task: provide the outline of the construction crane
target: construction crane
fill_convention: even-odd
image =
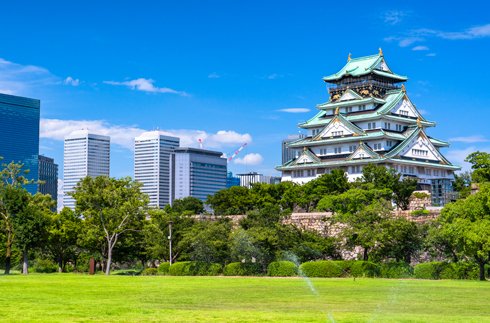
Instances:
[[[248,144],[246,143],[240,147],[228,160],[227,162],[229,163],[243,148]]]
[[[228,164],[243,148],[248,144],[246,143],[240,147],[227,161]],[[201,139],[199,139],[200,149],[202,150],[203,148]]]

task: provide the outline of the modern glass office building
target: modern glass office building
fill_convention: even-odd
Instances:
[[[180,144],[180,138],[170,136],[165,132],[157,130],[146,132],[135,138],[134,179],[144,185],[141,190],[144,193],[148,194],[150,198],[150,206],[157,206],[162,209],[171,202],[169,196],[170,178],[170,170],[169,165],[170,157],[175,148],[178,148]]]
[[[43,184],[39,184],[38,187],[39,192],[43,194],[49,194],[53,200],[57,201],[58,187],[58,165],[54,163],[54,159],[47,157],[43,155],[39,155],[38,163],[39,171],[39,180],[45,183]]]
[[[222,157],[222,152],[183,147],[174,150],[170,163],[171,185],[170,187],[171,203],[176,199],[181,199],[188,196],[196,197],[205,203],[208,195],[214,195],[217,191],[227,188],[227,159]]]
[[[64,156],[63,185],[64,189],[63,206],[75,210],[75,201],[66,193],[72,192],[77,183],[83,178],[88,175],[95,177],[101,175],[110,176],[110,137],[98,134],[88,130],[78,130],[65,137],[64,146]]]
[[[26,175],[27,179],[37,181],[38,177],[39,135],[40,119],[40,100],[4,94],[0,93],[0,156],[4,158],[0,163],[3,164],[8,164],[12,162],[19,162],[24,164],[24,170],[30,170],[30,172]],[[31,184],[26,186],[27,191],[34,195],[38,190],[37,184]]]

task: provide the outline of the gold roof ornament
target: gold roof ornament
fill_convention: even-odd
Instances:
[[[349,53],[348,57],[348,61],[352,60],[351,59],[351,53]]]
[[[417,118],[417,124],[419,127],[420,129],[422,127],[420,118]]]
[[[402,91],[405,92],[406,92],[406,90],[404,84],[402,84],[401,87]]]
[[[361,140],[359,145],[362,146],[363,142]]]
[[[379,49],[379,55],[382,56],[383,56],[383,53],[381,47]]]
[[[339,107],[337,107],[335,111],[335,115],[338,115],[339,111]]]
[[[306,151],[306,147],[304,147],[304,151]]]

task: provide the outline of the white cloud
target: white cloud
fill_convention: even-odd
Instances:
[[[412,50],[417,51],[425,50],[429,50],[430,49],[426,46],[417,46],[413,48],[412,49]]]
[[[311,109],[303,108],[290,108],[286,109],[281,109],[276,111],[291,113],[300,113],[309,112],[310,110]]]
[[[432,57],[437,55],[434,53],[430,53],[425,56],[427,56]]]
[[[168,88],[164,87],[162,88],[156,87],[152,84],[156,81],[152,79],[139,78],[131,81],[118,82],[110,81],[104,81],[104,83],[114,85],[124,85],[129,87],[134,90],[149,92],[160,93],[171,93],[185,96],[189,95],[183,91],[178,91]]]
[[[210,78],[218,78],[221,76],[219,75],[215,72],[214,72],[212,73],[207,77]]]
[[[418,109],[418,111],[419,113],[424,115],[425,114],[426,115],[431,114],[426,110],[422,109]]]
[[[66,78],[63,82],[63,84],[67,85],[78,86],[80,83],[79,79],[74,79],[70,76]]]
[[[233,160],[235,164],[255,165],[258,165],[262,163],[264,159],[263,158],[260,154],[256,154],[253,153],[249,154],[248,154],[242,158],[239,157],[234,159]]]
[[[402,11],[390,11],[384,14],[385,22],[390,23],[388,24],[394,25],[402,20],[402,17],[406,16],[408,14]]]
[[[474,136],[460,137],[450,138],[449,141],[461,142],[470,143],[482,142],[486,142],[490,141],[487,139],[482,135],[472,135]]]
[[[274,79],[278,77],[278,75],[277,74],[273,74],[273,75],[268,76],[268,79]]]
[[[20,94],[25,92],[28,88],[39,85],[48,84],[56,84],[60,82],[60,79],[52,74],[46,68],[30,65],[23,65],[11,62],[0,58],[0,92],[8,94]]]
[[[56,140],[64,140],[64,137],[74,131],[88,128],[97,132],[112,137],[110,142],[129,149],[133,149],[134,145],[134,138],[142,134],[145,130],[140,128],[136,125],[129,126],[125,125],[116,125],[110,124],[103,120],[70,120],[48,119],[41,119],[40,138],[48,138]],[[199,138],[201,139],[205,148],[214,149],[220,149],[224,147],[236,146],[238,144],[248,143],[252,142],[252,137],[248,134],[240,134],[234,131],[226,131],[222,130],[215,133],[209,133],[199,130],[194,130],[181,129],[177,130],[166,130],[168,135],[179,137],[181,146],[198,147]]]

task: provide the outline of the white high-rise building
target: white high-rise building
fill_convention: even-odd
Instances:
[[[101,175],[110,176],[110,137],[97,134],[90,130],[78,130],[65,137],[64,146],[64,158],[63,181],[64,192],[63,201],[63,206],[75,210],[75,201],[66,193],[72,192],[78,181],[88,175],[95,177]]]
[[[139,182],[145,185],[141,188],[142,192],[148,194],[150,198],[150,206],[157,206],[163,209],[166,205],[170,203],[170,170],[169,166],[170,156],[175,148],[179,148],[181,138],[169,136],[165,132],[157,130],[158,131],[148,131],[135,138],[134,179]]]

